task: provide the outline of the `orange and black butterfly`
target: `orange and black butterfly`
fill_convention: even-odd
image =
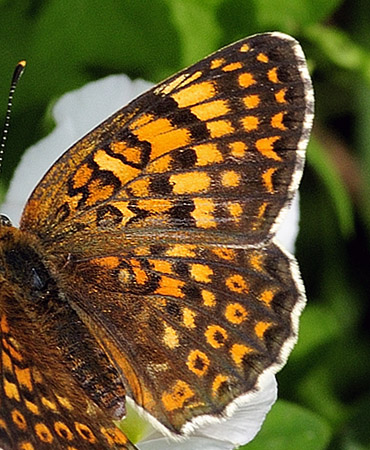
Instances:
[[[313,113],[313,93],[303,53],[295,40],[278,32],[252,36],[231,45],[175,75],[134,100],[76,143],[53,165],[30,196],[17,230],[4,215],[0,219],[0,442],[4,450],[119,449],[135,448],[111,421],[123,417],[127,395],[158,424],[175,434],[183,434],[206,417],[221,417],[234,402],[246,402],[262,374],[281,368],[296,338],[298,317],[306,299],[295,259],[279,246],[273,236],[297,189],[301,177]]]

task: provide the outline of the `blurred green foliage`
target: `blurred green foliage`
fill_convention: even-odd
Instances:
[[[316,116],[314,134],[308,150],[308,161],[301,189],[301,224],[297,253],[308,294],[308,305],[302,317],[300,339],[286,367],[279,375],[280,399],[268,417],[261,432],[248,449],[355,450],[370,449],[370,356],[369,307],[370,277],[370,39],[370,0],[349,1],[331,0],[247,0],[104,0],[0,0],[0,95],[5,109],[9,81],[17,60],[27,59],[28,66],[17,91],[1,184],[4,191],[22,152],[50,130],[51,123],[47,116],[48,106],[63,93],[105,75],[121,72],[155,82],[192,63],[220,47],[252,33],[277,30],[291,34],[302,43],[311,70],[316,94]]]

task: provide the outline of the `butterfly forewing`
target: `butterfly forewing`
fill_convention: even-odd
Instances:
[[[310,106],[306,98],[309,85],[302,57],[294,40],[264,34],[233,44],[187,69],[146,93],[110,118],[70,149],[48,173],[33,193],[24,212],[21,227],[34,230],[44,241],[63,240],[62,245],[73,247],[80,233],[101,231],[104,240],[105,233],[137,231],[141,234],[172,230],[194,231],[205,240],[211,240],[221,233],[225,242],[254,243],[266,238],[277,217],[293,195],[302,171],[304,145],[309,129]],[[39,204],[45,205],[40,211]]]

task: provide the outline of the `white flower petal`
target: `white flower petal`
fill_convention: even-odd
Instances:
[[[149,441],[136,444],[140,450],[233,450],[234,447],[230,447],[229,445],[224,442],[213,439],[206,438],[202,437],[194,437],[187,439],[182,442],[175,442],[163,436],[161,437],[154,438]]]
[[[299,218],[300,214],[299,207],[299,192],[297,191],[294,197],[291,205],[283,221],[279,227],[276,236],[277,240],[283,245],[283,247],[291,253],[294,254],[295,248],[295,242],[298,234],[299,228]]]
[[[260,390],[249,396],[249,401],[243,404],[241,400],[235,402],[241,404],[235,407],[234,413],[229,417],[216,423],[206,424],[197,430],[184,441],[177,442],[163,436],[156,432],[149,436],[142,442],[138,444],[139,450],[193,450],[197,449],[202,450],[212,450],[216,449],[231,450],[252,441],[260,429],[267,414],[275,401],[277,397],[277,383],[274,375],[267,373],[260,378]]]

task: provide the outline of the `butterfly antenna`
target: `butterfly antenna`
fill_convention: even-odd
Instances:
[[[5,119],[2,135],[0,143],[0,170],[1,170],[5,145],[9,128],[11,112],[12,107],[13,97],[17,84],[24,70],[27,62],[23,60],[19,62],[15,68],[13,75],[9,92],[7,109]]]

